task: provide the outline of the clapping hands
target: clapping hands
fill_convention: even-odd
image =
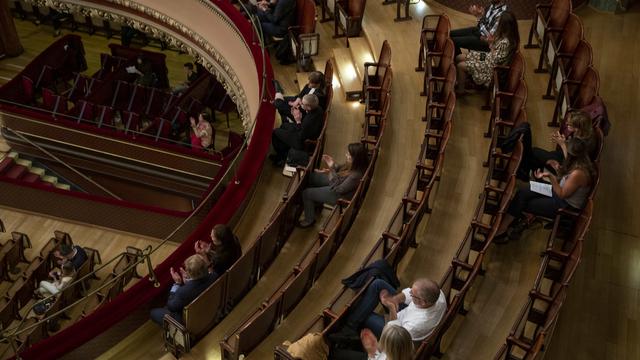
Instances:
[[[551,175],[552,176],[549,172],[541,170],[542,169],[537,169],[534,173],[535,178],[540,179],[550,179]]]
[[[481,17],[482,16],[484,12],[484,8],[481,6],[477,5],[473,4],[475,5],[471,5],[468,10],[471,14],[477,17]]]
[[[328,167],[332,168],[335,164],[335,162],[333,158],[329,155],[325,154],[322,155],[322,160],[326,163]]]
[[[186,275],[186,270],[185,272],[184,268],[180,268],[179,271],[175,271],[173,267],[170,268],[170,273],[174,283],[181,285],[184,283],[184,275]]]

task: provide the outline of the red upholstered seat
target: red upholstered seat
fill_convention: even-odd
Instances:
[[[28,169],[24,166],[20,165],[16,165],[7,171],[6,176],[12,179],[16,179],[16,180],[20,179],[25,175],[28,173]]]
[[[14,162],[13,158],[7,157],[0,162],[0,174],[2,174],[13,166]]]

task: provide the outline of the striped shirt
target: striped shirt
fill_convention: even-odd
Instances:
[[[480,31],[481,35],[486,37],[494,34],[497,28],[499,22],[500,16],[503,12],[507,10],[507,4],[495,4],[491,3],[485,11],[483,15],[478,22],[478,27]]]

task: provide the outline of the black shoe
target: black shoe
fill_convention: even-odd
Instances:
[[[284,89],[283,88],[279,82],[279,81],[274,79],[273,82],[274,87],[275,91],[280,93],[284,93]]]
[[[315,219],[310,221],[307,221],[306,219],[303,221],[298,221],[296,225],[301,228],[307,228],[313,226],[315,223]]]

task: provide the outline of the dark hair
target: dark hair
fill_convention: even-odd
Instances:
[[[314,71],[310,73],[308,78],[309,82],[315,84],[319,84],[320,88],[324,88],[326,86],[325,81],[325,77],[323,73],[318,71]]]
[[[204,121],[205,119],[205,121],[210,122],[210,117],[209,113],[208,113],[204,111],[200,113],[200,117],[201,115]]]
[[[73,247],[67,244],[60,244],[57,249],[60,254],[65,257],[69,255],[73,252]]]
[[[74,267],[72,262],[66,262],[61,265],[61,270],[63,275],[72,275],[75,271],[75,267]]]
[[[507,39],[510,47],[510,51],[509,60],[513,54],[518,49],[520,44],[520,40],[517,20],[514,14],[510,11],[504,11],[501,15],[495,34],[495,40],[503,39]]]
[[[581,169],[587,173],[590,183],[595,176],[595,169],[588,155],[587,146],[586,142],[576,137],[571,137],[566,141],[567,151],[567,155],[563,162],[558,175],[563,176],[568,174],[575,169]]]
[[[351,162],[350,170],[360,171],[364,174],[369,162],[368,155],[367,151],[365,147],[362,143],[358,142],[359,143],[350,143],[348,146],[348,151],[352,159],[352,164]]]
[[[230,227],[225,224],[218,224],[213,227],[213,233],[216,239],[217,239],[221,242],[223,247],[228,247],[232,245],[236,241],[235,236],[232,231]]]
[[[186,64],[185,62],[183,66],[189,69],[189,70],[193,70],[194,69],[194,65],[190,62],[187,62]]]

